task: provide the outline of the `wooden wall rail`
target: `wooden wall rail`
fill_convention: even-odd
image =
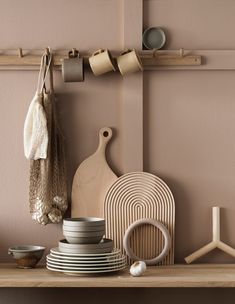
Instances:
[[[155,58],[152,51],[140,51],[139,53],[143,63],[145,70],[235,70],[235,50],[184,50],[184,56],[180,56],[179,50],[161,50],[156,52]],[[0,69],[5,70],[17,70],[38,69],[41,57],[39,54],[32,54],[33,50],[25,54],[21,57],[17,54],[17,50],[13,53],[11,49],[11,54],[7,54],[7,50],[4,51],[0,51]],[[67,57],[66,50],[54,50],[54,63],[56,68],[60,68],[63,59]],[[81,52],[81,56],[83,56],[86,63],[90,53],[85,52]],[[119,52],[113,52],[113,56],[116,57]]]
[[[184,52],[184,54],[180,53],[178,49],[174,51],[159,51],[155,52],[149,51],[140,51],[139,53],[145,69],[153,69],[158,66],[164,67],[167,66],[201,66],[201,56],[199,55],[192,54],[188,51]],[[20,48],[19,50],[15,50],[15,54],[8,54],[7,50],[0,52],[0,69],[19,69],[38,68],[41,58],[41,54],[32,54],[32,51],[25,53]],[[54,53],[54,63],[55,67],[60,67],[62,63],[63,59],[67,57],[66,53],[69,51],[64,50],[59,52],[55,50]],[[85,59],[86,64],[90,55],[88,52],[81,52],[81,56]],[[113,55],[115,57],[119,56],[116,51]]]

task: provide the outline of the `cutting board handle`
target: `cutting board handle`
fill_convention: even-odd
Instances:
[[[107,144],[112,137],[112,129],[108,127],[103,127],[105,128],[101,128],[99,132],[99,145],[97,151],[98,152],[105,152],[105,148]]]

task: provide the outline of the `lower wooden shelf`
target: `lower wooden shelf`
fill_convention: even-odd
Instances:
[[[167,288],[171,287],[176,288],[199,287],[235,287],[235,264],[208,264],[186,265],[180,265],[156,267],[148,267],[146,273],[141,277],[133,277],[129,275],[129,269],[114,275],[96,276],[91,277],[85,276],[80,277],[74,276],[70,276],[60,273],[56,273],[46,270],[43,266],[33,269],[19,269],[14,265],[4,264],[0,264],[0,287],[68,287],[85,288],[89,287],[98,288],[131,288],[135,287],[150,288]]]

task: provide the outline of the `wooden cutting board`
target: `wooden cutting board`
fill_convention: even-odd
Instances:
[[[171,239],[171,248],[168,254],[160,264],[165,265],[174,264],[174,247],[175,225],[175,204],[173,196],[169,188],[164,181],[155,175],[144,172],[130,172],[119,177],[107,192],[105,202],[106,237],[113,239],[115,247],[121,249],[124,254],[123,242],[123,238],[126,230],[132,223],[140,219],[152,218],[150,219],[158,220],[166,226],[169,232]],[[160,230],[156,230],[153,226],[145,225],[140,227],[136,228],[131,237],[130,244],[135,254],[141,259],[151,259],[159,255],[163,249],[164,245],[164,239]],[[134,262],[128,259],[129,264]]]
[[[74,176],[72,188],[72,202],[71,211],[72,217],[84,217],[88,216],[95,217],[104,217],[104,202],[105,196],[107,192],[110,187],[117,179],[117,177],[111,169],[107,163],[105,154],[106,146],[110,140],[112,136],[112,132],[111,128],[105,127],[99,130],[99,145],[95,153],[81,163],[76,172]]]

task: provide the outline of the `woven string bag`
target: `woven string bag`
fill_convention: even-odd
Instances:
[[[48,142],[47,155],[46,159],[30,160],[30,175],[29,192],[30,212],[34,220],[40,224],[45,225],[49,223],[59,223],[62,219],[63,214],[66,210],[68,206],[67,198],[66,175],[66,171],[64,147],[64,139],[59,127],[56,112],[56,98],[54,94],[53,83],[52,53],[48,52],[43,55],[42,61],[41,74],[39,77],[41,83],[42,105],[46,114],[48,134]],[[49,74],[49,90],[47,90],[45,84]]]

